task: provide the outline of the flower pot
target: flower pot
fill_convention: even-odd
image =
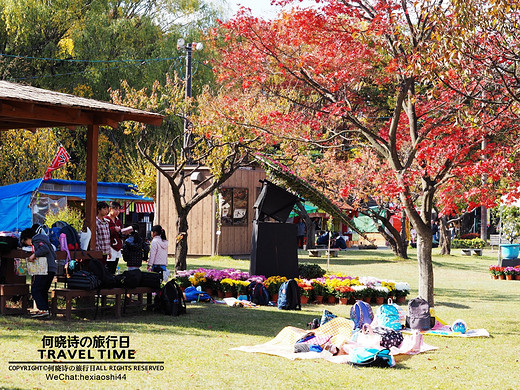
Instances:
[[[493,274],[489,275],[491,276],[491,279],[498,279],[497,275]]]
[[[217,290],[217,297],[220,298],[224,298],[224,292],[221,290]]]
[[[348,297],[348,301],[347,303],[352,305],[356,303],[356,299],[354,297],[350,297],[349,299]]]
[[[271,299],[272,301],[277,302],[278,300],[278,294],[276,293],[277,294],[272,294]]]
[[[364,297],[362,300],[367,303],[370,304],[371,300],[371,297]]]
[[[345,305],[348,303],[349,299],[350,298],[339,298],[339,303]]]
[[[303,304],[307,304],[309,299],[309,298],[305,296],[301,296],[300,299],[300,303]]]
[[[385,303],[384,302],[385,298],[383,297],[376,297],[376,303],[377,305],[381,305]]]
[[[214,292],[212,288],[206,288],[205,291],[208,295],[213,296],[214,294]]]
[[[224,291],[224,297],[226,298],[233,297],[234,295],[234,293],[230,291],[226,291],[225,293]]]
[[[321,304],[323,301],[323,296],[319,295],[316,295],[315,298],[315,303]]]
[[[336,297],[331,295],[332,296],[328,296],[327,298],[327,302],[330,304],[335,304],[336,302]]]
[[[520,274],[516,274],[518,275],[515,275],[515,280],[520,280]]]
[[[501,274],[498,276],[500,280],[505,280],[505,275],[503,274]]]
[[[506,280],[513,280],[513,275],[511,274],[506,274],[508,275],[504,275],[506,276]]]
[[[501,255],[503,259],[514,259],[518,258],[520,250],[520,244],[501,244],[500,247],[501,251]]]
[[[406,300],[406,297],[404,296],[400,296],[396,297],[396,303],[400,304],[404,304]]]

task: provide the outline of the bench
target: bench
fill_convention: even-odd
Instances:
[[[483,251],[482,249],[472,248],[464,248],[462,249],[461,250],[461,254],[465,256],[471,256],[472,254],[478,256],[482,256]]]
[[[51,311],[54,318],[59,314],[64,314],[66,320],[70,322],[72,312],[97,309],[94,304],[87,307],[73,309],[72,304],[72,300],[86,298],[96,299],[99,294],[100,304],[99,308],[103,309],[107,309],[107,298],[112,296],[114,300],[115,318],[121,318],[122,308],[124,314],[124,309],[128,306],[143,306],[143,295],[147,295],[146,304],[149,308],[152,304],[153,294],[159,290],[148,287],[138,287],[133,289],[117,288],[94,290],[83,290],[63,288],[56,288],[52,290],[52,307]],[[58,308],[58,297],[65,298],[65,308]],[[135,301],[132,297],[137,294],[137,298]]]
[[[309,256],[312,257],[321,257],[324,252],[326,255],[330,255],[330,257],[338,257],[339,248],[333,248],[329,249],[323,248],[318,248],[314,249],[308,249]]]
[[[491,234],[490,237],[489,244],[492,250],[494,246],[498,247],[502,244],[508,244],[510,243],[507,239],[503,238],[501,238],[499,234]]]
[[[7,314],[26,314],[28,308],[29,284],[0,284],[0,313],[4,315]],[[10,308],[6,306],[8,300],[14,297],[19,295],[22,302],[21,308]]]

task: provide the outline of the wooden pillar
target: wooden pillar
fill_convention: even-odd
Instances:
[[[89,125],[87,135],[87,156],[86,179],[86,205],[85,212],[86,224],[90,229],[92,234],[90,244],[90,249],[94,250],[96,246],[96,226],[97,204],[97,181],[98,159],[98,150],[99,126],[95,125]]]

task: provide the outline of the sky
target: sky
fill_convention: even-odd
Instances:
[[[275,16],[280,9],[280,7],[271,5],[271,0],[227,0],[228,8],[232,11],[230,16],[235,14],[240,7],[243,6],[251,9],[253,15],[259,17],[266,18],[270,18]],[[300,7],[304,7],[309,5],[316,4],[313,0],[305,0],[301,2],[296,2]],[[214,0],[214,2],[222,4],[223,1]]]

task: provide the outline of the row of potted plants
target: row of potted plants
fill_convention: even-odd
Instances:
[[[520,280],[520,266],[512,267],[503,267],[491,265],[489,268],[492,279],[515,280]]]
[[[407,283],[382,280],[372,277],[354,277],[338,274],[330,274],[319,278],[307,279],[296,279],[300,288],[302,303],[306,301],[330,301],[340,299],[346,303],[349,300],[359,299],[368,301],[383,302],[390,296],[398,300],[405,299],[411,289]],[[230,269],[218,270],[201,268],[196,270],[180,271],[176,273],[176,281],[183,288],[190,286],[199,286],[210,294],[222,296],[234,296],[247,294],[247,289],[250,282],[255,281],[265,285],[272,299],[276,299],[280,286],[288,279],[283,276],[273,276],[266,278],[261,275],[250,275],[246,272]]]

